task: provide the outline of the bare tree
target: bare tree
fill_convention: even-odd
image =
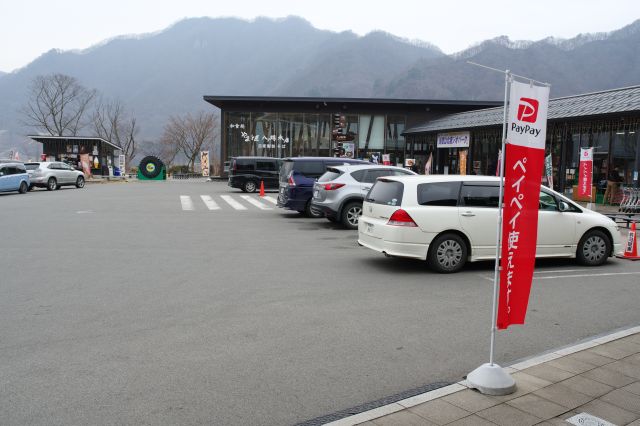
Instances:
[[[126,164],[130,164],[136,154],[136,137],[139,130],[135,117],[127,114],[126,110],[120,101],[116,100],[114,101],[100,102],[93,113],[93,125],[96,135],[113,143],[120,146],[123,150],[125,157]]]
[[[77,136],[79,131],[87,124],[82,120],[96,95],[96,90],[90,90],[81,85],[74,77],[62,74],[52,74],[45,76],[39,76],[34,79],[31,84],[28,104],[21,111],[25,119],[24,124],[53,136]]]
[[[217,122],[213,114],[200,112],[194,116],[190,114],[183,116],[171,116],[165,128],[161,141],[164,146],[176,148],[175,153],[177,155],[178,150],[182,152],[188,160],[188,167],[193,170],[195,161],[203,147],[208,146],[213,143],[214,138],[217,128]],[[172,159],[175,158],[175,154]]]

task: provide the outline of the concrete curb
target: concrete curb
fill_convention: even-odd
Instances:
[[[383,406],[328,423],[329,426],[352,426],[397,412],[468,388],[465,380],[431,391]],[[531,357],[504,367],[507,372],[513,373],[565,356],[584,350],[592,348],[633,334],[640,333],[640,326],[634,326],[610,333],[596,336],[576,344],[563,347]]]

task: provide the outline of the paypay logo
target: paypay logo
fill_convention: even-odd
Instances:
[[[518,107],[517,118],[520,121],[534,123],[537,121],[537,118],[539,102],[535,99],[522,97],[520,100]]]

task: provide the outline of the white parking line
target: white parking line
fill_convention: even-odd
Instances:
[[[226,195],[221,195],[220,197],[233,208],[237,210],[247,210],[247,208],[235,200],[230,196]]]
[[[200,197],[209,210],[219,210],[220,208],[218,204],[208,195],[201,195]]]
[[[257,207],[262,210],[272,210],[272,208],[268,207],[257,200],[248,195],[241,195],[241,199],[242,198],[251,204]]]
[[[567,278],[593,277],[609,276],[630,275],[640,275],[640,272],[620,272],[618,273],[613,273],[591,274],[584,274],[564,275],[550,276],[538,277],[534,277],[534,280],[544,280],[548,279]]]
[[[182,209],[182,210],[191,211],[195,209],[194,206],[193,202],[190,196],[181,195],[180,198]]]
[[[565,270],[545,270],[533,271],[538,274],[557,273],[577,272],[585,271],[588,269],[569,269]]]
[[[276,203],[277,205],[277,199],[271,196],[265,196],[264,199],[275,205]]]
[[[640,275],[640,272],[617,272],[615,273],[607,273],[595,274],[591,273],[587,274],[571,274],[565,275],[543,276],[534,276],[533,279],[536,280],[542,280],[564,278],[577,278],[597,276],[605,276],[628,275]],[[580,271],[584,271],[584,269],[580,269],[574,270],[570,269],[568,270],[544,271],[539,272],[535,271],[536,274],[541,273],[552,273],[550,272],[559,273]],[[480,275],[481,278],[489,281],[493,281],[493,276]]]

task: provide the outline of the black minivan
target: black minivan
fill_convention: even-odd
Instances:
[[[322,217],[324,213],[311,207],[311,202],[314,184],[321,175],[325,173],[327,167],[345,164],[370,164],[365,161],[345,158],[327,157],[293,157],[283,159],[280,169],[279,180],[279,193],[277,202],[277,206],[302,213],[304,212],[307,216],[315,218]]]
[[[282,160],[278,158],[268,157],[246,157],[232,157],[231,160],[228,175],[228,186],[241,189],[242,191],[251,193],[259,189],[261,181],[264,182],[264,189],[278,189],[278,173]]]

